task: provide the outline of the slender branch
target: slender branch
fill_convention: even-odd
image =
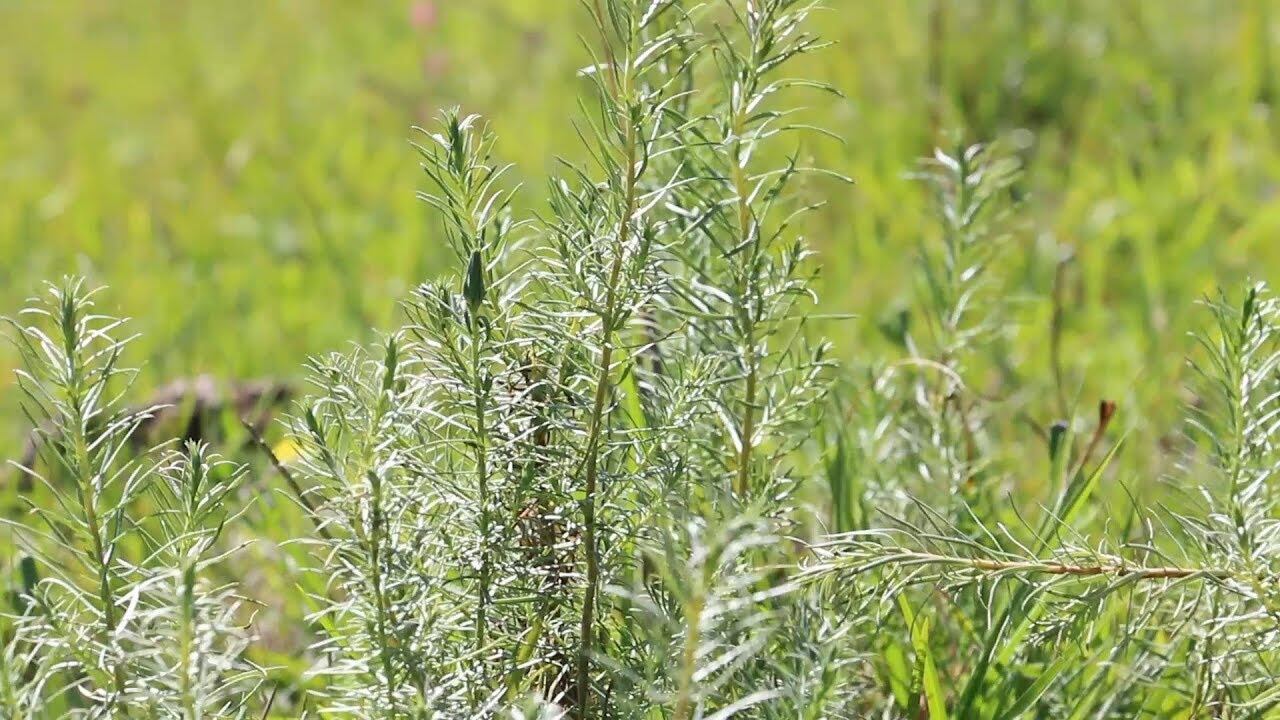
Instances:
[[[745,255],[742,292],[739,300],[743,339],[742,349],[746,372],[740,435],[740,444],[735,492],[745,498],[750,491],[750,476],[755,430],[755,407],[758,379],[759,359],[756,352],[756,318],[752,315],[750,297],[754,290],[754,276],[759,246],[758,240]],[[743,151],[741,137],[743,122],[741,109],[735,112],[735,143],[733,163],[733,176],[737,201],[737,218],[740,244],[748,243],[755,232],[749,205],[749,195],[743,162]]]
[[[180,695],[183,708],[183,718],[193,720],[199,716],[196,711],[193,687],[191,662],[195,653],[194,644],[195,606],[194,591],[195,565],[188,565],[182,573],[180,599],[181,609],[178,646],[181,654],[179,661],[180,685]]]
[[[617,317],[618,287],[621,277],[623,261],[636,205],[636,128],[630,109],[625,113],[624,144],[625,200],[618,222],[613,260],[606,287],[606,301],[601,317],[601,357],[591,414],[588,423],[588,439],[586,448],[584,497],[581,503],[584,527],[583,538],[586,561],[586,584],[579,629],[580,634],[577,667],[578,717],[590,718],[590,661],[593,650],[594,612],[599,581],[599,563],[595,517],[599,454],[606,403],[611,387],[613,339]],[[601,5],[595,4],[599,28],[609,59],[613,81],[610,86],[615,104],[626,99],[622,84],[616,76],[618,69],[608,37]],[[621,80],[629,80],[630,74],[623,74]]]
[[[686,613],[687,633],[681,661],[681,669],[676,706],[673,715],[673,720],[688,720],[692,714],[694,677],[697,669],[697,653],[701,639],[701,618],[705,600],[700,596],[694,600]]]
[[[1035,561],[1002,561],[930,554],[926,553],[908,552],[895,555],[896,560],[903,564],[926,564],[960,566],[988,572],[1018,571],[1033,574],[1064,575],[1089,577],[1106,576],[1121,578],[1126,577],[1136,577],[1140,579],[1181,579],[1197,577],[1207,577],[1221,580],[1233,578],[1231,571],[1223,570],[1169,566],[1146,567],[1138,565],[1114,564],[1084,565]]]
[[[1083,470],[1092,458],[1098,447],[1101,443],[1117,409],[1116,402],[1104,400],[1099,403],[1098,416],[1098,421],[1094,432],[1075,466],[1067,475],[1068,481]]]
[[[738,308],[745,375],[735,490],[736,494],[745,499],[751,488],[751,468],[754,444],[756,414],[755,410],[760,360],[756,350],[758,317],[753,311],[761,239],[750,206],[750,188],[747,173],[748,143],[744,142],[743,136],[747,129],[747,108],[756,93],[758,78],[754,65],[745,68],[746,78],[741,96],[733,99],[731,125],[733,135],[731,175],[736,201],[737,246],[749,248],[743,255],[743,264],[738,302]],[[751,43],[749,58],[757,58],[757,38],[752,30],[752,20],[747,20]]]
[[[116,628],[116,611],[114,598],[112,594],[111,569],[99,519],[95,505],[95,491],[91,474],[87,440],[84,431],[84,421],[78,417],[75,422],[74,443],[79,485],[78,489],[88,531],[92,537],[94,558],[98,576],[98,597],[103,609],[102,628],[104,645],[109,645]],[[127,684],[122,663],[116,661],[113,665],[113,677],[117,695],[124,696]],[[81,411],[77,402],[76,412]]]
[[[382,546],[385,534],[385,521],[382,503],[383,498],[381,478],[373,471],[369,471],[368,476],[371,487],[371,528],[367,536],[372,572],[371,583],[376,605],[377,613],[375,625],[379,655],[384,675],[385,700],[387,704],[385,711],[388,718],[396,718],[395,692],[398,684],[395,680],[388,629],[388,620],[391,610],[385,594],[385,581],[382,570]]]
[[[481,332],[479,318],[472,318],[471,360],[474,385],[473,390],[477,463],[476,467],[480,508],[481,557],[479,597],[476,614],[476,640],[478,649],[483,649],[487,641],[487,609],[490,602],[492,566],[489,531],[489,498],[488,443],[485,414],[488,397],[481,374],[482,361],[480,353]]]
[[[626,208],[620,221],[614,259],[609,278],[605,310],[601,318],[602,349],[599,371],[589,425],[585,473],[585,496],[582,503],[584,523],[584,541],[587,566],[586,591],[580,624],[581,642],[578,660],[578,686],[581,717],[587,717],[589,663],[592,642],[594,605],[599,583],[598,553],[596,535],[595,504],[598,480],[599,448],[604,420],[604,409],[611,386],[613,342],[617,309],[616,292],[621,273],[622,261],[635,204],[634,145],[632,141],[628,150]],[[629,141],[634,133],[634,127],[628,126],[627,131]]]
[[[318,509],[307,496],[293,474],[283,463],[266,442],[258,427],[246,418],[240,417],[240,422],[250,436],[250,440],[265,456],[279,475],[283,478],[293,494],[303,506],[320,536],[326,540],[334,540],[319,518]]]
[[[89,416],[84,407],[86,393],[81,383],[83,369],[79,336],[82,307],[76,304],[76,297],[65,297],[63,315],[64,354],[68,367],[67,401],[72,415],[68,424],[72,434],[71,441],[78,495],[86,527],[92,541],[93,566],[97,572],[98,596],[102,611],[102,644],[109,648],[118,623],[112,585],[111,560],[115,553],[109,552],[97,508],[97,501],[101,494],[98,474],[102,471],[93,467],[88,433]],[[124,664],[118,660],[112,663],[112,673],[117,701],[123,697],[127,688]]]
[[[882,566],[947,566],[983,572],[1013,572],[1065,576],[1126,578],[1131,577],[1141,580],[1204,578],[1227,580],[1235,577],[1230,570],[1173,566],[1159,566],[1151,567],[1121,563],[1110,563],[1087,565],[1029,560],[998,560],[939,554],[907,550],[894,550],[882,556],[870,558],[866,562],[850,568],[854,573],[861,573]],[[813,568],[803,574],[810,580],[840,569],[839,565],[828,564],[824,567]]]

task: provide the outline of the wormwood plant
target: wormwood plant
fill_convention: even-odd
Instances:
[[[725,717],[748,709],[769,716],[823,715],[839,693],[820,685],[839,652],[831,648],[764,657],[769,647],[820,642],[845,626],[789,588],[779,536],[802,512],[789,503],[798,448],[820,417],[825,345],[808,345],[801,308],[811,297],[805,247],[792,222],[803,209],[787,190],[802,169],[797,155],[785,156],[786,113],[772,108],[772,97],[798,84],[777,75],[787,61],[820,45],[800,28],[811,4],[784,0],[685,7],[680,1],[587,3],[596,33],[593,63],[582,72],[594,88],[594,105],[583,104],[580,129],[590,161],[549,182],[549,215],[517,223],[483,123],[477,117],[447,114],[419,147],[432,189],[422,197],[437,210],[460,272],[450,281],[424,284],[406,306],[410,324],[386,341],[380,356],[334,356],[314,364],[319,393],[296,424],[318,521],[329,537],[320,544],[342,602],[322,598],[329,711],[379,717],[498,715],[514,704],[577,717]]]
[[[940,240],[920,251],[922,341],[903,320],[884,328],[908,352],[907,358],[871,372],[869,388],[846,412],[853,428],[837,439],[828,468],[837,534],[813,546],[800,582],[838,582],[857,591],[882,627],[899,628],[866,640],[878,674],[891,694],[882,703],[909,716],[1014,718],[1038,711],[1080,717],[1177,716],[1273,717],[1276,711],[1276,566],[1270,557],[1276,540],[1275,459],[1278,340],[1276,303],[1263,285],[1251,287],[1237,303],[1222,296],[1207,303],[1214,327],[1201,337],[1185,455],[1176,503],[1164,505],[1130,495],[1128,506],[1104,523],[1096,519],[1101,485],[1119,445],[1107,439],[1117,407],[1103,400],[1083,443],[1074,441],[1076,423],[1061,421],[1047,429],[1049,495],[1030,516],[1017,500],[999,495],[1030,463],[1004,466],[985,427],[992,409],[1013,403],[981,394],[965,360],[990,344],[1000,310],[990,288],[992,260],[1006,234],[1004,191],[1013,179],[1010,166],[975,146],[950,155],[939,152],[924,177],[939,192]]]
[[[117,365],[126,342],[115,338],[124,322],[93,313],[93,295],[78,281],[67,281],[27,309],[12,333],[27,367],[17,373],[27,415],[39,430],[45,475],[27,467],[40,489],[28,498],[34,522],[10,527],[22,551],[21,584],[13,599],[14,612],[4,627],[5,650],[0,659],[0,704],[5,718],[84,717],[156,718],[245,717],[261,673],[241,657],[251,638],[248,626],[251,616],[231,586],[213,579],[210,571],[225,555],[218,538],[237,512],[226,509],[243,474],[198,445],[139,454],[128,444],[133,431],[148,415],[122,411],[120,400],[133,373]]]
[[[898,517],[889,525],[837,535],[815,547],[816,558],[804,572],[810,579],[875,577],[867,583],[887,612],[896,603],[909,629],[919,665],[913,684],[920,694],[899,693],[900,705],[927,705],[930,716],[1017,717],[1039,706],[1081,717],[1134,715],[1272,717],[1276,707],[1277,598],[1275,456],[1278,338],[1276,301],[1257,285],[1237,304],[1220,297],[1208,303],[1216,327],[1202,338],[1203,359],[1197,361],[1202,401],[1190,415],[1192,450],[1178,483],[1194,489],[1181,509],[1132,502],[1121,528],[1107,526],[1102,534],[1078,530],[1113,450],[1103,457],[1091,458],[1098,437],[1072,459],[1065,428],[1054,431],[1050,448],[1053,473],[1065,475],[1065,486],[1038,524],[1006,525],[995,511],[974,514],[972,530],[921,503],[918,521]],[[954,632],[971,637],[977,662],[962,662],[955,677],[928,646],[929,624],[913,607],[940,599],[964,620]],[[1115,407],[1104,403],[1098,422],[1104,429]],[[886,649],[883,660],[892,665],[895,654]]]

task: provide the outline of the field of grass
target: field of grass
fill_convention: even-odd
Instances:
[[[415,25],[409,5],[280,0],[246,9],[235,3],[0,3],[0,64],[8,81],[0,85],[0,305],[12,313],[43,281],[71,271],[113,286],[114,309],[136,319],[147,386],[205,371],[224,376],[296,375],[302,359],[389,326],[398,300],[419,281],[443,270],[438,229],[413,193],[424,185],[408,142],[437,109],[456,105],[489,117],[499,138],[498,153],[531,183],[523,194],[535,208],[556,154],[579,155],[573,124],[583,24],[577,3],[513,0],[439,3]],[[1065,351],[1087,397],[1106,393],[1167,418],[1169,396],[1124,398],[1137,387],[1164,388],[1180,374],[1191,302],[1221,283],[1267,274],[1280,224],[1275,182],[1280,166],[1274,111],[1274,9],[1268,0],[1153,2],[880,2],[845,0],[820,15],[822,35],[839,44],[795,70],[834,84],[846,98],[809,98],[810,119],[842,137],[843,143],[813,141],[805,150],[858,185],[833,189],[810,234],[823,255],[823,302],[862,319],[840,326],[839,353],[852,358],[876,342],[875,321],[907,298],[911,257],[932,223],[923,187],[904,176],[935,143],[934,126],[963,129],[968,140],[1008,139],[1026,161],[1027,223],[1006,258],[1011,295],[1022,297],[1019,365],[1042,370],[1048,294],[1057,257],[1073,254]],[[10,412],[3,448],[21,433]],[[0,366],[6,379],[14,357],[6,351]],[[931,35],[931,11],[942,17]]]
[[[1103,400],[1118,406],[1105,446],[1125,437],[1079,527],[1102,530],[1131,500],[1179,502],[1166,483],[1183,458],[1182,419],[1197,398],[1187,360],[1213,316],[1196,304],[1220,288],[1239,299],[1246,280],[1274,281],[1280,266],[1280,5],[1270,0],[901,0],[832,0],[807,23],[833,46],[795,60],[786,72],[831,85],[840,94],[782,93],[800,121],[826,130],[775,147],[854,181],[807,175],[800,195],[823,206],[803,219],[803,233],[818,254],[819,331],[842,363],[830,414],[865,418],[877,405],[863,400],[889,363],[917,352],[904,336],[925,337],[927,288],[916,268],[941,238],[936,199],[915,172],[934,151],[987,141],[1022,169],[1000,202],[1010,208],[1000,249],[990,258],[988,297],[1000,329],[966,358],[964,373],[973,395],[990,400],[983,427],[999,482],[982,500],[1014,513],[1050,504],[1048,428],[1060,419],[1087,438]],[[71,273],[110,288],[98,298],[100,310],[134,319],[126,362],[143,368],[128,400],[141,403],[166,383],[207,373],[225,382],[267,378],[302,385],[307,358],[372,342],[402,322],[400,303],[424,280],[463,272],[446,241],[439,214],[415,195],[430,185],[412,145],[443,108],[485,115],[497,137],[493,155],[511,163],[516,207],[546,216],[548,174],[587,157],[579,138],[590,15],[570,0],[170,2],[0,2],[0,310],[13,315],[49,281]],[[306,550],[274,543],[312,532],[258,452],[233,446],[227,452],[255,468],[240,493],[263,496],[230,532],[236,540],[259,540],[229,574],[279,602],[262,610],[254,656],[291,695],[278,705],[288,717],[311,678],[305,617],[325,581],[310,574]],[[832,447],[867,441],[833,423],[803,455],[815,478],[802,495],[830,514],[823,523],[850,530],[838,496],[875,474]],[[29,428],[12,377],[20,356],[9,346],[0,349],[0,453],[17,458]],[[17,507],[17,475],[4,471],[5,508]]]

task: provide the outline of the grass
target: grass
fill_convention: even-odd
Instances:
[[[357,676],[376,655],[382,680],[362,686],[396,709],[411,684],[405,658],[455,647],[448,632],[402,653],[389,639],[405,579],[389,563],[415,547],[386,513],[445,513],[459,537],[436,552],[477,567],[472,611],[431,621],[474,628],[469,650],[434,660],[476,659],[478,671],[448,676],[439,696],[483,704],[494,690],[479,658],[542,658],[512,675],[496,697],[507,701],[535,686],[588,713],[609,663],[593,658],[629,647],[630,690],[681,719],[731,702],[686,659],[754,640],[751,614],[702,623],[704,609],[757,605],[770,621],[797,624],[794,650],[824,633],[862,633],[838,624],[803,634],[826,616],[800,601],[775,604],[754,543],[780,530],[816,541],[822,528],[856,533],[815,549],[813,602],[830,610],[829,586],[873,572],[888,603],[872,614],[894,630],[853,646],[875,659],[770,657],[788,672],[751,667],[751,678],[804,676],[801,667],[861,668],[840,676],[909,717],[1018,717],[1057,710],[1075,692],[1078,712],[1198,715],[1227,703],[1261,718],[1271,707],[1246,681],[1217,685],[1197,652],[1136,631],[1122,599],[1154,616],[1201,601],[1244,612],[1249,601],[1181,589],[1207,579],[1268,606],[1268,506],[1258,506],[1250,472],[1269,472],[1245,440],[1265,430],[1248,363],[1267,352],[1273,309],[1262,294],[1213,301],[1210,314],[1193,309],[1197,299],[1266,275],[1276,257],[1274,19],[1270,2],[842,3],[809,21],[836,47],[794,60],[787,73],[832,86],[844,96],[784,90],[778,102],[834,134],[765,142],[752,162],[830,169],[794,178],[795,197],[825,202],[798,225],[818,253],[820,309],[800,323],[803,338],[826,336],[843,364],[821,432],[800,392],[793,427],[778,399],[811,379],[801,356],[775,352],[801,316],[767,289],[804,283],[767,263],[788,250],[671,254],[694,273],[669,282],[715,279],[742,312],[715,340],[684,339],[690,398],[710,391],[736,444],[697,457],[730,478],[728,498],[684,494],[679,504],[707,527],[663,526],[620,541],[616,524],[641,523],[623,510],[646,499],[618,491],[618,474],[663,473],[672,442],[655,427],[636,337],[647,325],[670,329],[689,308],[666,307],[658,266],[621,252],[667,221],[641,200],[660,190],[693,207],[706,187],[629,174],[656,108],[632,117],[635,78],[575,75],[590,60],[577,36],[608,36],[600,52],[637,52],[618,31],[574,4],[486,1],[437,8],[277,2],[253,12],[208,4],[0,5],[0,27],[43,27],[0,44],[0,62],[18,81],[0,86],[0,251],[6,258],[0,304],[16,310],[44,279],[72,272],[112,286],[97,302],[142,333],[122,358],[144,368],[128,394],[132,403],[177,376],[301,378],[306,357],[324,403],[299,420],[301,486],[317,488],[300,511],[232,417],[221,419],[228,452],[255,465],[249,480],[226,491],[247,507],[217,542],[258,541],[209,572],[269,597],[249,659],[268,667],[284,714],[300,711],[308,689],[349,688],[297,650],[324,636]],[[411,130],[455,103],[489,118],[514,208],[549,208],[538,221],[552,239],[531,279],[546,306],[506,316],[484,294],[513,299],[504,235],[528,232],[482,213],[489,189]],[[533,609],[502,572],[518,533],[563,531],[549,518],[581,512],[583,589],[538,591],[549,600]],[[386,427],[422,409],[413,385],[427,369],[457,379],[466,402],[454,408],[465,437],[440,437],[441,454],[383,456]],[[594,401],[550,421],[566,443],[556,454],[517,441],[493,375],[500,366]],[[708,174],[727,177],[736,205],[709,232],[727,248],[748,248],[780,210],[749,207],[737,163],[690,154]],[[728,523],[725,509],[785,490],[816,513],[797,528]],[[1158,502],[1191,515],[1206,509],[1179,487],[1189,476],[1212,490],[1206,523],[1234,517],[1232,528],[1176,528],[1165,545],[1148,538]],[[471,468],[476,485],[423,502],[403,475],[440,463]],[[601,179],[613,199],[588,214],[587,198],[541,181],[563,161]],[[619,575],[636,544],[667,550],[661,593]],[[467,323],[459,336],[433,330],[454,278],[466,278]],[[1,446],[16,455],[29,424],[6,392]],[[584,236],[613,237],[612,261],[573,268]],[[577,483],[526,486],[506,469],[517,459]],[[337,501],[350,481],[375,502],[372,516]],[[579,97],[605,100],[584,145]],[[715,122],[741,138],[746,112],[729,104]],[[423,583],[446,596],[456,581],[423,566]],[[645,636],[598,607],[651,619]],[[327,612],[329,582],[344,584],[344,612]],[[1243,643],[1256,628],[1233,628],[1204,642]],[[277,542],[306,535],[328,543],[327,553]],[[425,145],[429,179],[415,166],[409,140]],[[449,153],[475,129],[458,125],[440,148]],[[749,299],[768,296],[779,315],[752,314]],[[368,423],[361,440],[337,429],[356,416]],[[1184,687],[1170,662],[1207,673]],[[379,346],[371,355],[338,356],[352,341]],[[403,321],[396,302],[412,296],[409,326],[383,340]],[[992,577],[1020,578],[1021,589],[996,591]],[[435,346],[458,348],[457,358],[414,354]],[[506,507],[516,491],[539,498],[530,507]],[[1182,432],[1186,405],[1206,432]],[[511,640],[512,627],[538,628],[536,640]],[[988,155],[968,155],[972,140],[994,141]],[[974,647],[979,669],[947,647]],[[692,305],[695,317],[723,312],[711,302]],[[1169,593],[1128,590],[1169,579]],[[641,689],[668,685],[674,694],[659,701]],[[369,616],[373,635],[344,623]],[[1216,385],[1245,390],[1215,400]],[[335,523],[327,540],[310,522]]]
[[[527,179],[551,169],[555,153],[578,153],[571,124],[583,20],[572,4],[485,1],[441,6],[435,26],[415,30],[406,2],[369,10],[336,3],[271,3],[248,14],[235,7],[186,3],[138,3],[125,8],[83,4],[9,3],[0,8],[8,34],[0,59],[14,81],[2,88],[0,250],[6,258],[0,305],[15,308],[47,278],[73,271],[114,287],[118,312],[138,319],[147,339],[137,350],[148,386],[204,370],[227,376],[295,375],[302,359],[389,326],[397,299],[441,266],[439,233],[412,192],[419,184],[408,127],[428,123],[436,109],[457,104],[491,119],[504,157]],[[863,315],[839,330],[857,337],[839,352],[879,342],[874,321],[906,299],[912,249],[929,228],[926,194],[902,175],[935,144],[932,116],[980,141],[1009,135],[1025,146],[1030,223],[1010,260],[1012,293],[1045,296],[1061,254],[1077,258],[1065,273],[1072,303],[1064,343],[1081,396],[1113,396],[1165,423],[1173,405],[1153,396],[1123,398],[1133,387],[1164,387],[1180,374],[1188,304],[1218,284],[1235,280],[1272,259],[1269,239],[1280,220],[1268,198],[1277,163],[1269,99],[1275,81],[1267,46],[1270,3],[1027,3],[943,4],[941,43],[930,42],[929,2],[877,3],[854,1],[823,14],[824,36],[839,46],[802,64],[801,72],[839,87],[848,100],[809,99],[810,117],[845,139],[806,145],[825,166],[857,180],[856,188],[835,190],[810,233],[824,254],[824,298],[830,310]],[[1044,368],[1048,303],[1030,300],[1020,311],[1024,365]],[[941,66],[937,103],[930,88],[931,66]],[[16,448],[22,427],[10,420],[8,446]],[[535,204],[543,188],[535,181],[524,191]]]

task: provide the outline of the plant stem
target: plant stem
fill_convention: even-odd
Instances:
[[[601,317],[601,358],[591,414],[588,423],[588,440],[586,448],[584,497],[582,503],[584,530],[583,536],[586,565],[586,584],[580,623],[580,641],[577,664],[578,717],[590,718],[590,667],[594,630],[594,611],[599,581],[599,562],[596,531],[595,505],[598,481],[599,449],[605,417],[605,406],[611,386],[613,339],[617,317],[618,287],[621,277],[623,261],[636,204],[636,128],[629,108],[625,108],[626,125],[624,129],[624,205],[618,221],[613,259],[606,287],[606,301]],[[615,103],[622,104],[627,96],[617,75],[618,70],[605,29],[605,18],[598,1],[596,5],[597,20],[609,57],[611,85]]]
[[[1229,570],[1167,566],[1145,567],[1140,565],[1114,564],[1083,565],[1025,560],[1004,561],[910,551],[900,551],[873,561],[875,566],[890,564],[897,565],[929,565],[952,566],[987,572],[1024,572],[1030,574],[1040,574],[1089,577],[1135,578],[1139,580],[1180,579],[1203,577],[1221,580],[1231,579],[1234,575]]]
[[[76,451],[81,473],[80,484],[80,498],[88,529],[93,541],[93,550],[98,572],[99,600],[103,609],[103,643],[108,644],[114,632],[116,624],[116,615],[111,588],[110,569],[105,546],[102,537],[100,523],[92,497],[92,479],[87,465],[88,455],[83,431],[78,430],[76,434]],[[117,692],[123,694],[125,681],[122,669],[118,663],[113,666],[113,673]]]
[[[599,566],[596,533],[595,502],[598,480],[598,455],[604,417],[604,409],[610,389],[614,325],[616,318],[617,286],[621,275],[622,261],[635,202],[634,153],[633,143],[629,143],[627,172],[626,209],[620,222],[614,260],[609,277],[605,310],[601,318],[601,333],[602,341],[601,358],[592,411],[589,422],[589,433],[586,451],[585,494],[582,505],[584,524],[584,540],[587,568],[586,588],[580,626],[580,649],[578,659],[578,688],[581,717],[588,717],[589,687],[589,669],[594,619],[594,607],[599,581]],[[629,141],[634,131],[630,125],[626,130]]]
[[[741,349],[746,372],[741,425],[739,430],[740,442],[735,492],[738,496],[745,498],[751,490],[751,466],[754,447],[756,394],[758,381],[759,359],[756,350],[756,321],[752,309],[759,249],[759,236],[752,240],[756,232],[751,212],[749,186],[745,165],[746,159],[742,135],[747,125],[743,105],[745,98],[735,102],[732,125],[734,139],[732,159],[732,176],[737,207],[738,245],[750,244],[749,250],[745,253],[739,301],[739,315],[743,345]],[[755,75],[752,71],[750,86],[754,92]],[[753,37],[752,57],[755,52]]]
[[[693,680],[696,669],[697,650],[700,642],[700,622],[704,604],[704,599],[700,596],[693,600],[686,614],[687,634],[681,662],[681,674],[679,681],[677,700],[672,720],[687,720],[691,717],[693,702]]]
[[[395,701],[396,684],[387,627],[391,610],[385,594],[382,566],[382,546],[385,539],[385,515],[383,505],[383,478],[371,468],[370,454],[377,428],[386,410],[389,396],[385,388],[379,397],[374,415],[364,436],[363,451],[358,466],[368,484],[370,492],[369,525],[365,527],[362,515],[357,508],[354,524],[358,539],[366,543],[371,571],[370,584],[374,596],[376,616],[374,626],[380,663],[384,674],[383,683],[386,706],[383,712],[388,719],[397,717]]]
[[[371,470],[368,474],[372,492],[371,525],[368,537],[370,560],[372,568],[371,582],[377,611],[376,628],[380,659],[384,674],[384,686],[387,705],[385,709],[386,717],[395,718],[394,670],[391,663],[390,646],[387,636],[387,621],[389,610],[384,591],[381,569],[381,549],[384,520],[381,503],[382,497],[382,483],[380,478]]]
[[[104,646],[109,646],[117,624],[116,611],[111,585],[110,563],[95,502],[94,473],[88,448],[87,421],[81,402],[80,372],[77,354],[79,349],[75,340],[76,330],[73,326],[64,330],[66,356],[71,364],[69,376],[74,384],[68,390],[68,400],[73,410],[74,436],[73,441],[77,473],[78,493],[88,532],[92,538],[92,550],[97,573],[99,601],[102,607],[102,641]],[[122,662],[113,662],[112,672],[116,695],[123,698],[127,684]],[[77,318],[73,313],[71,317],[73,324]]]
[[[473,378],[473,387],[477,461],[477,475],[480,510],[481,556],[479,600],[476,613],[476,633],[477,649],[482,650],[486,643],[487,631],[487,608],[490,601],[491,567],[492,560],[489,548],[489,478],[487,458],[487,438],[485,413],[486,395],[481,375],[480,326],[478,318],[472,317],[471,355]]]
[[[181,675],[180,686],[184,717],[188,720],[196,720],[197,717],[191,680],[191,656],[193,651],[194,599],[194,565],[185,569],[182,576],[182,587],[180,595],[181,611],[181,622],[179,642],[179,671]]]
[[[587,568],[586,585],[580,624],[580,646],[577,661],[577,684],[580,718],[589,717],[588,706],[590,697],[589,682],[589,667],[593,641],[594,607],[599,575],[597,542],[595,532],[595,497],[597,485],[597,459],[600,429],[605,399],[608,393],[612,347],[607,338],[602,351],[601,366],[590,424],[590,432],[587,449],[585,495],[582,505],[584,528],[584,542]]]
[[[746,255],[746,266],[744,270],[743,289],[739,299],[743,338],[743,355],[746,373],[740,434],[740,443],[735,491],[741,497],[746,497],[750,491],[751,465],[754,446],[753,440],[755,432],[755,408],[759,363],[755,345],[755,319],[752,315],[751,299],[755,283],[753,282],[758,249],[757,242]],[[735,191],[738,197],[738,220],[741,243],[749,242],[753,232],[748,201],[745,173],[740,161],[741,150],[740,143],[734,154],[734,171]]]

